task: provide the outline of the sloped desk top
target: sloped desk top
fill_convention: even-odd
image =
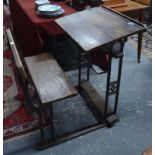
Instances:
[[[107,8],[101,7],[97,7],[82,11],[57,19],[56,22],[79,46],[85,51],[87,51],[87,52],[100,46],[103,45],[107,44],[119,39],[132,35],[141,31],[144,31],[145,29],[142,24],[139,23],[125,16],[115,12]]]

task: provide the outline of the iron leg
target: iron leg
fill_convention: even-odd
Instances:
[[[137,57],[138,63],[140,63],[141,55],[142,41],[143,33],[139,33],[138,36],[138,50]]]
[[[81,88],[81,51],[79,49],[78,54],[79,54],[78,57],[78,73],[79,71],[78,76],[78,81],[79,91]]]
[[[118,103],[119,93],[120,83],[121,77],[122,65],[123,61],[123,57],[120,57],[119,59],[119,63],[118,76],[117,80],[118,84],[118,90],[116,94],[115,99],[114,112],[116,115]]]
[[[109,58],[110,56],[109,60],[108,69],[107,78],[106,91],[105,104],[104,114],[104,118],[106,118],[108,105],[109,97],[109,88],[110,84],[111,72],[112,56],[110,54]]]
[[[88,57],[87,70],[87,81],[89,81],[90,74],[90,70],[91,58],[91,54],[89,52]]]

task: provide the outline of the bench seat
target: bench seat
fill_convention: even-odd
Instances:
[[[70,84],[65,74],[59,65],[50,53],[45,53],[29,57],[25,57],[25,62],[30,75],[35,86],[42,104],[48,103],[60,100],[77,94],[77,92],[75,88]]]

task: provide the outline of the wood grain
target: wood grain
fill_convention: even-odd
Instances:
[[[65,74],[60,67],[56,61],[50,53],[44,53],[42,54],[30,57],[25,57],[25,61],[31,77],[33,81],[39,95],[42,103],[47,103],[52,102],[63,99],[70,96],[75,95],[77,92],[74,87],[72,87],[67,78]]]
[[[60,18],[56,20],[56,22],[65,32],[69,34],[72,39],[83,48],[84,51],[89,51],[95,48],[126,36],[128,36],[139,31],[139,30],[143,29],[143,27],[138,25],[139,24],[130,25],[131,21],[115,13],[110,10],[100,7],[97,7],[78,12],[71,15]]]

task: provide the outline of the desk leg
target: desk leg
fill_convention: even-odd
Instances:
[[[126,39],[122,39],[124,40],[120,41],[121,46],[120,51],[114,52],[112,50],[113,44],[111,47],[111,52],[109,56],[109,60],[108,71],[107,80],[106,93],[105,108],[104,115],[107,121],[107,124],[109,127],[117,121],[118,121],[118,119],[116,115],[118,103],[119,93],[120,84],[122,68],[123,56],[124,56],[123,51],[124,46]],[[117,59],[119,59],[119,63],[118,70],[117,80],[116,81],[112,81],[111,83],[110,79],[111,77],[111,73],[112,59],[113,57]],[[111,115],[107,115],[107,111],[109,96],[111,95],[115,95],[114,111],[113,111]]]
[[[78,54],[78,60],[79,58],[78,63],[78,73],[79,71],[78,76],[78,81],[79,91],[81,88],[81,51],[79,49]]]
[[[120,84],[121,76],[122,69],[123,57],[120,57],[119,62],[118,76],[117,80],[118,84],[118,88],[116,89],[118,89],[116,93],[115,101],[114,110],[115,115],[117,112],[118,103],[119,93]]]
[[[137,59],[138,63],[140,63],[141,55],[142,41],[143,37],[143,33],[139,33],[138,36],[138,48]],[[140,14],[139,21],[143,23],[144,21],[143,10],[140,10]]]
[[[91,53],[89,53],[87,57],[88,58],[87,69],[87,81],[89,81],[90,70],[91,60]]]
[[[138,49],[137,58],[139,64],[140,62],[141,57],[141,53],[142,43],[143,33],[139,33],[138,36]]]
[[[121,77],[122,67],[123,57],[120,57],[119,60],[118,74],[117,81],[110,82],[111,74],[111,70],[112,58],[110,58],[109,63],[108,73],[107,78],[106,93],[105,106],[104,116],[106,117],[107,113],[108,102],[109,100],[109,95],[114,95],[112,94],[116,95],[115,98],[114,110],[114,114],[116,114],[117,110],[118,102],[119,94],[119,90]]]
[[[107,78],[106,91],[105,104],[104,114],[104,118],[106,118],[108,105],[109,97],[109,89],[110,85],[111,71],[112,57],[110,53],[110,55],[109,58],[110,56],[109,60],[108,69]]]

